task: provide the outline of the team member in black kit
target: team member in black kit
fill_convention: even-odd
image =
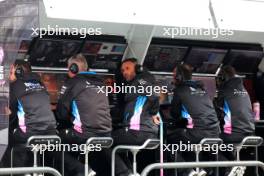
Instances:
[[[88,68],[87,62],[85,58],[82,54],[78,54],[68,59],[68,74],[69,78],[62,87],[57,107],[57,119],[59,123],[67,124],[67,121],[71,123],[72,127],[67,129],[61,130],[60,135],[61,133],[62,138],[65,143],[74,144],[85,144],[87,139],[91,137],[100,137],[111,136],[112,125],[111,120],[108,98],[104,93],[100,92],[98,86],[102,87],[104,82],[97,77],[95,72],[87,72]],[[83,174],[84,166],[80,163],[74,158],[66,155],[65,163],[67,168],[70,175],[77,173]],[[98,172],[103,171],[103,169],[98,169],[95,167],[104,166],[100,163],[94,164],[97,157],[90,157],[94,159],[89,163],[91,163],[91,167]],[[90,154],[94,153],[98,154],[98,152],[93,152]]]
[[[155,117],[159,110],[159,101],[158,96],[154,94],[147,96],[145,91],[141,93],[133,92],[126,92],[124,96],[123,124],[123,127],[113,132],[112,136],[114,139],[114,145],[140,145],[144,143],[147,139],[152,138],[157,138],[158,126],[154,123]],[[128,86],[135,87],[137,91],[138,86],[142,86],[144,87],[151,86],[155,86],[155,78],[148,72],[144,70],[141,70],[140,66],[137,63],[137,59],[131,58],[123,60],[121,67],[121,71],[125,82],[122,86]],[[116,160],[116,174],[121,176],[128,176],[130,173],[131,166],[127,159],[121,157],[117,153]]]
[[[255,130],[253,114],[251,103],[248,93],[244,87],[243,82],[241,78],[236,77],[236,73],[235,69],[231,66],[225,66],[222,70],[222,83],[219,88],[218,97],[216,100],[216,104],[218,115],[220,119],[221,125],[221,129],[222,133],[220,135],[224,142],[228,144],[240,143],[244,137],[248,136],[253,135]],[[234,160],[235,158],[232,152],[222,152],[224,155],[220,155],[220,159],[225,160]],[[232,172],[242,172],[246,169],[243,167],[234,167]]]
[[[203,138],[215,138],[219,137],[219,124],[215,110],[213,104],[208,95],[202,84],[198,81],[192,81],[192,69],[189,65],[183,64],[185,65],[178,65],[174,70],[174,77],[176,86],[174,90],[174,96],[171,105],[171,115],[175,122],[175,125],[168,135],[168,143],[173,144],[181,143],[180,141],[185,144],[191,143],[192,144],[196,144],[200,142]],[[196,159],[190,155],[194,153],[187,153],[184,155],[180,155],[180,152],[177,159],[180,161],[193,161]]]
[[[10,74],[10,100],[11,110],[13,115],[10,116],[18,118],[10,121],[16,122],[16,124],[11,124],[12,127],[15,128],[13,135],[14,143],[14,147],[19,143],[26,143],[29,137],[35,135],[52,135],[56,134],[56,121],[53,113],[51,110],[49,95],[44,86],[40,81],[40,77],[36,74],[31,72],[31,68],[29,63],[24,61],[17,60],[11,67]],[[26,166],[28,157],[25,152],[21,152],[16,153],[15,161],[14,166]],[[32,163],[27,163],[30,164],[32,167]]]

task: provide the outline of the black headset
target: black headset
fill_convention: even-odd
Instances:
[[[18,78],[20,78],[24,76],[24,70],[21,65],[17,65],[16,67],[17,67],[15,71],[15,76]]]
[[[136,64],[135,66],[135,70],[136,74],[142,73],[143,71],[143,66],[139,64]]]
[[[228,81],[227,80],[227,74],[225,70],[225,66],[222,66],[221,69],[222,73],[220,79],[222,82]]]
[[[181,82],[185,80],[184,74],[182,69],[181,65],[177,65],[176,68],[176,78],[175,79]]]
[[[31,67],[29,62],[24,60],[19,60],[17,59],[14,63],[15,69],[16,67],[15,72],[16,79],[17,78],[21,78],[27,73],[31,72]]]
[[[76,63],[72,63],[69,68],[69,71],[74,74],[77,74],[79,72],[79,68],[77,64]]]
[[[222,73],[221,78],[220,76],[220,81],[223,82],[227,81],[226,80],[226,76],[225,73]]]

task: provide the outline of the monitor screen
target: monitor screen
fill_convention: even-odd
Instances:
[[[227,52],[227,50],[218,49],[204,48],[199,48],[193,47],[195,48],[192,48],[185,60],[184,63],[191,65],[193,67],[193,71],[194,73],[198,73],[215,74],[217,70],[221,64]]]
[[[240,50],[238,50],[232,49],[234,50],[230,50],[230,51],[226,58],[224,62],[225,65],[231,65],[235,68],[237,72],[242,73],[252,73],[257,72],[258,68],[258,64],[259,65],[261,60],[263,57],[263,52],[261,51]]]
[[[87,54],[98,54],[99,51],[102,45],[102,43],[96,42],[85,42],[85,43],[82,49],[82,53]]]
[[[103,69],[114,70],[118,69],[118,66],[122,59],[127,45],[126,44],[122,44],[105,42],[86,41],[82,50],[86,58],[90,68],[95,69]]]
[[[112,48],[111,52],[124,53],[126,48],[125,46],[121,45],[114,45]]]
[[[146,56],[144,62],[144,67],[145,67],[152,71],[172,72],[175,66],[182,61],[187,51],[188,47],[176,46],[155,45],[154,45],[150,45]]]
[[[39,39],[33,44],[35,45],[31,48],[29,60],[31,62],[32,66],[51,67],[67,67],[67,60],[73,55],[78,53],[80,49],[82,42],[83,41],[71,40],[65,40],[45,39]]]

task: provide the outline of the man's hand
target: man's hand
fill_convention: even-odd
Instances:
[[[161,124],[160,123],[160,117],[157,115],[153,116],[152,115],[153,122],[157,125]]]

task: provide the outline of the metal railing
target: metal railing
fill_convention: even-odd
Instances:
[[[156,139],[148,139],[141,145],[119,145],[113,148],[115,149],[112,150],[111,165],[111,176],[115,176],[115,160],[116,156],[115,156],[118,150],[130,150],[132,152],[133,158],[133,174],[136,174],[137,165],[136,161],[136,156],[139,151],[143,149],[155,149],[159,146],[160,142],[160,140]],[[154,146],[153,144],[154,141]],[[156,141],[156,145],[155,143]]]
[[[56,170],[52,168],[48,167],[17,167],[15,168],[0,168],[0,175],[7,175],[14,174],[14,175],[18,174],[22,174],[37,173],[46,173],[51,174],[55,176],[61,176],[61,174]]]
[[[150,171],[156,169],[162,169],[160,168],[168,169],[187,168],[193,168],[200,167],[204,168],[217,167],[224,167],[243,166],[257,166],[261,168],[264,172],[264,163],[263,163],[259,161],[218,161],[216,162],[189,162],[167,163],[156,163],[148,165],[143,171],[142,170],[141,176],[147,176]]]

